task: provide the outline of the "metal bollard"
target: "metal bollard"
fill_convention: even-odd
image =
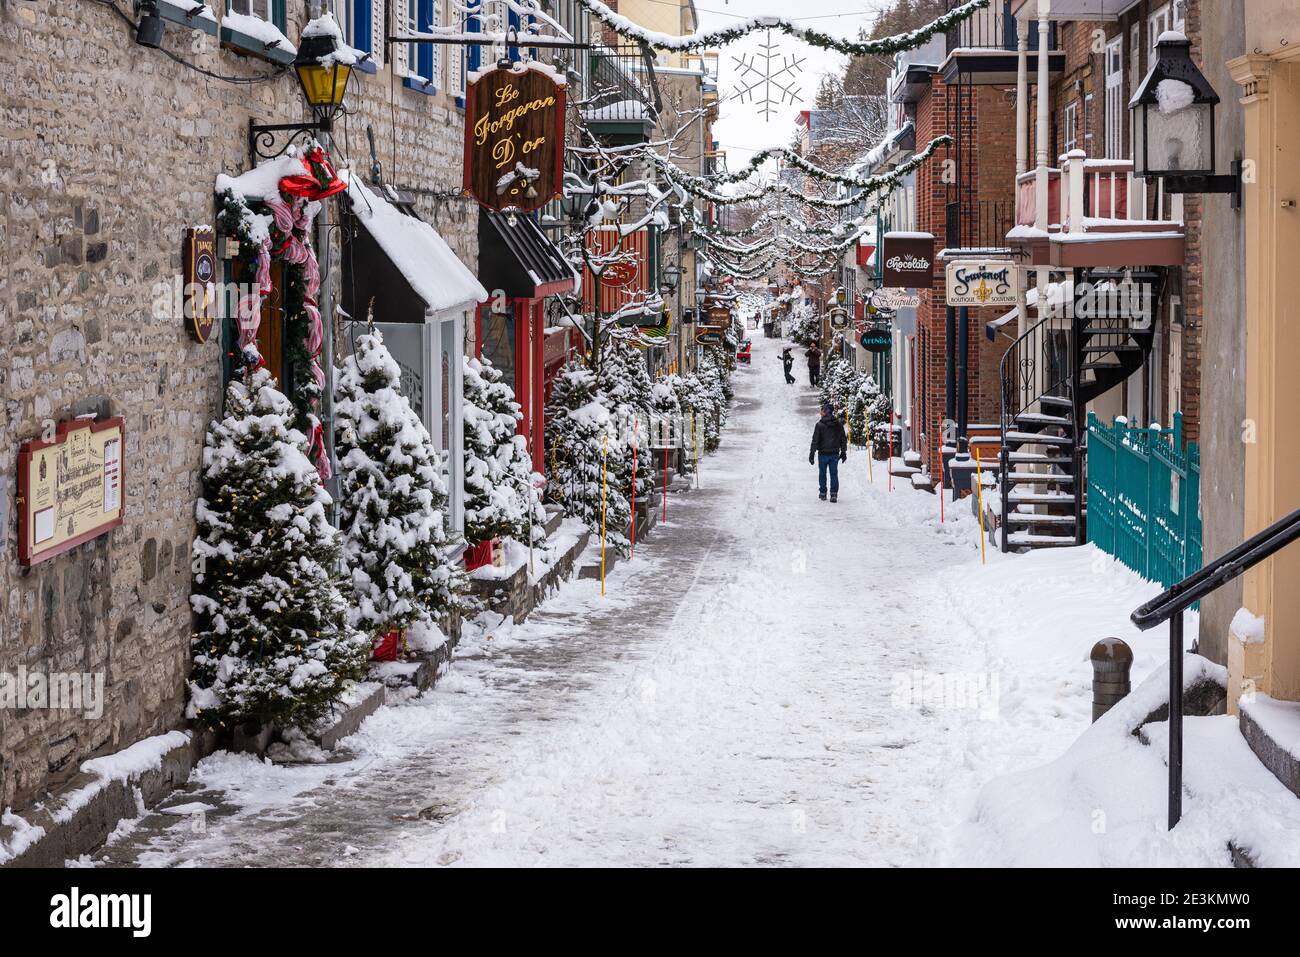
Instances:
[[[1133,660],[1131,648],[1123,640],[1109,636],[1096,643],[1089,654],[1093,669],[1093,699],[1092,722],[1096,721],[1116,703],[1131,691],[1130,672]]]

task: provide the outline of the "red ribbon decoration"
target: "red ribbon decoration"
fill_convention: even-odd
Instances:
[[[301,159],[307,173],[283,177],[278,186],[283,193],[319,201],[341,192],[347,188],[347,182],[340,179],[321,146],[316,146]]]

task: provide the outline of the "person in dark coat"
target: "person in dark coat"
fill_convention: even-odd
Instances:
[[[847,459],[847,438],[843,425],[835,415],[829,403],[822,403],[821,408],[822,415],[815,427],[810,448],[809,463],[818,465],[819,487],[819,498],[824,501],[827,497],[827,472],[830,477],[829,491],[831,503],[837,502],[839,484],[838,475],[838,464]]]
[[[810,385],[815,388],[819,382],[822,353],[817,343],[813,342],[807,352],[807,357]]]
[[[794,362],[794,358],[791,352],[791,348],[787,346],[784,348],[780,358],[783,364],[785,380],[788,384],[793,384],[795,379],[791,372]]]

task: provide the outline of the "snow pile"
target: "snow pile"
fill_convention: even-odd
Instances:
[[[0,815],[0,826],[13,829],[12,836],[6,841],[0,839],[0,865],[19,856],[45,836],[45,828],[31,824],[22,817],[12,812],[12,808],[5,808]]]
[[[1232,636],[1243,643],[1254,644],[1262,643],[1265,639],[1266,630],[1264,617],[1255,615],[1243,607],[1238,609],[1230,623],[1229,632]]]
[[[319,58],[320,64],[327,67],[333,66],[335,63],[347,66],[353,66],[366,55],[363,51],[357,50],[346,43],[340,28],[332,13],[327,11],[322,15],[309,21],[302,31],[302,39],[321,37],[331,38],[334,42],[334,51]]]
[[[1162,114],[1167,114],[1175,113],[1192,105],[1195,97],[1194,89],[1188,84],[1181,80],[1169,78],[1160,81],[1157,85],[1156,91],[1158,108]]]
[[[227,27],[263,44],[265,50],[277,49],[292,56],[297,54],[296,48],[275,25],[260,17],[226,10],[221,18],[221,26]]]

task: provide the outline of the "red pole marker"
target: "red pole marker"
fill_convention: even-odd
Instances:
[[[938,440],[937,444],[938,448],[939,482],[938,492],[939,498],[941,523],[944,523],[944,465],[942,456],[943,454],[943,441],[942,420],[940,421],[938,432]]]
[[[639,422],[634,419],[633,453],[631,499],[631,537],[630,558],[634,557],[636,538],[636,491],[637,469],[637,430]]]
[[[894,412],[891,405],[890,416],[890,427],[888,441],[888,459],[887,463],[888,485],[888,491],[892,493],[892,470],[893,446],[892,442],[894,423]]]
[[[664,448],[663,489],[663,509],[662,520],[666,523],[668,495],[668,449]]]

